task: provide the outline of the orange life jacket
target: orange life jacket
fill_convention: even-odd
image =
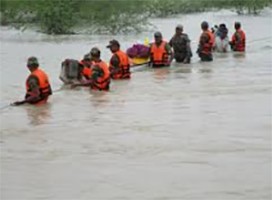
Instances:
[[[207,54],[211,54],[213,46],[214,46],[215,40],[214,34],[211,31],[207,30],[205,32],[204,30],[200,37],[200,53]],[[204,37],[208,37],[206,41],[203,44],[202,38]]]
[[[87,79],[89,79],[90,78],[92,73],[91,66],[93,65],[93,61],[89,61],[81,60],[80,62],[79,60],[79,65],[80,63],[83,67],[82,72],[81,70],[81,75],[85,77]]]
[[[151,48],[151,61],[153,65],[167,65],[168,63],[169,56],[166,50],[165,49],[166,43],[167,42],[163,41],[162,42],[158,47],[157,45],[154,41],[154,43],[152,43]]]
[[[244,52],[245,50],[245,46],[246,36],[244,32],[245,31],[243,31],[240,29],[238,30],[233,34],[232,39],[233,50],[236,51]]]
[[[93,80],[93,84],[91,86],[92,89],[97,90],[103,90],[107,91],[109,90],[110,80],[110,72],[108,67],[106,63],[102,61],[98,62],[95,62],[94,65],[95,66],[99,67],[103,72],[103,77],[100,77],[95,80]]]
[[[32,91],[30,89],[28,82],[29,78],[34,76],[35,77],[38,79],[40,94],[40,100],[36,102],[33,102],[33,104],[40,103],[45,103],[50,95],[52,94],[52,92],[48,77],[46,73],[40,69],[39,68],[32,72],[31,73],[27,79],[26,84],[26,98],[33,95]]]
[[[110,63],[110,69],[109,67],[111,74],[111,78],[114,79],[129,79],[131,74],[130,71],[130,64],[129,59],[127,55],[127,54],[120,50],[119,50],[113,54],[117,56],[118,56],[120,62],[119,63],[119,68],[117,71]]]

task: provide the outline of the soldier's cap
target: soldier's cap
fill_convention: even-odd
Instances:
[[[176,30],[183,30],[183,26],[180,24],[176,26]]]
[[[154,33],[154,37],[162,37],[162,33],[158,31]]]
[[[36,57],[32,56],[33,57],[29,57],[27,61],[27,66],[34,65],[39,65],[38,60]]]
[[[117,46],[120,47],[120,45],[118,41],[114,39],[108,42],[110,43],[105,47],[109,48],[113,46]]]
[[[89,54],[85,54],[83,60],[90,60],[90,54],[88,53]]]
[[[93,47],[90,52],[90,55],[93,56],[100,56],[100,51],[97,47]]]

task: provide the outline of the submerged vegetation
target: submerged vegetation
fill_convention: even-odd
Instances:
[[[195,1],[187,0],[22,0],[1,0],[1,25],[13,25],[18,27],[32,25],[38,25],[40,30],[49,34],[69,34],[73,28],[77,26],[86,27],[91,27],[92,32],[101,33],[115,33],[136,31],[140,32],[147,26],[149,17],[165,17],[183,13],[202,12],[214,9],[229,9],[234,10],[239,14],[252,14],[256,15],[260,13],[263,8],[271,6],[272,0],[193,0]]]

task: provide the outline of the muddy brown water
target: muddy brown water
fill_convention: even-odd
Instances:
[[[195,200],[199,199],[216,200],[266,200],[271,199],[271,68],[272,39],[271,11],[267,10],[260,16],[240,16],[228,11],[185,15],[172,18],[151,20],[162,32],[165,38],[169,39],[173,33],[175,25],[179,23],[183,24],[192,41],[192,48],[194,52],[200,31],[200,22],[205,19],[213,24],[223,22],[227,24],[231,35],[233,31],[233,22],[239,20],[247,34],[247,51],[245,55],[231,53],[215,55],[213,63],[201,63],[195,53],[191,65],[173,64],[170,68],[134,70],[131,81],[112,81],[111,92],[92,92],[85,88],[58,91],[52,96],[47,105],[36,107],[31,106],[9,107],[1,110],[1,200],[71,200],[123,200],[127,199],[160,200]],[[25,64],[27,57],[34,55],[39,58],[41,67],[48,73],[54,90],[60,88],[62,84],[58,78],[61,61],[66,58],[74,58],[79,59],[95,45],[101,48],[103,58],[107,61],[111,54],[105,47],[112,36],[92,36],[88,35],[70,36],[48,36],[30,31],[21,32],[8,28],[1,27],[1,106],[24,97],[24,81],[28,74]],[[146,37],[152,38],[152,31],[143,34],[123,36],[116,35],[124,50],[138,40],[142,40]]]

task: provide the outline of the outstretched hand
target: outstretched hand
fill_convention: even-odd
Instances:
[[[17,106],[21,105],[25,103],[24,101],[17,101],[10,104],[12,106]]]
[[[77,84],[73,83],[72,83],[70,87],[72,89],[73,89],[78,86]]]

